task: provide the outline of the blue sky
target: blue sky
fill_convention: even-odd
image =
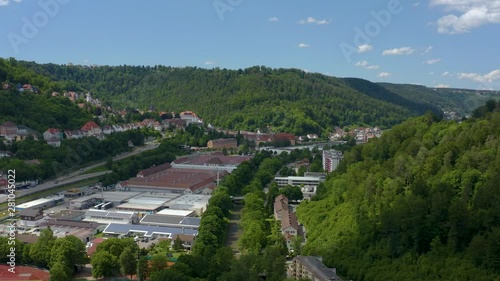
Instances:
[[[0,0],[0,56],[45,63],[115,65],[156,65],[214,67],[235,69],[261,65],[277,68],[297,68],[339,77],[359,77],[374,81],[419,84],[431,86],[489,89],[500,89],[500,0],[346,0],[342,1],[322,0],[311,1],[299,0],[156,0],[144,1],[114,0]]]

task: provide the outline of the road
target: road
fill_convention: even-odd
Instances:
[[[111,170],[87,174],[83,174],[87,171],[97,167],[105,165],[106,161],[101,162],[97,163],[79,170],[60,177],[54,180],[48,181],[38,185],[36,187],[29,189],[25,189],[16,191],[16,196],[17,198],[38,192],[50,189],[84,180],[96,177],[98,177],[111,172]],[[140,147],[136,147],[133,151],[121,154],[113,158],[113,161],[116,161],[142,153],[144,151],[150,150],[158,147],[159,143],[148,143],[144,146]],[[6,201],[5,197],[0,197],[0,204]]]

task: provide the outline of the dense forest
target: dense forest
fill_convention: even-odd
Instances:
[[[446,111],[453,111],[457,112],[463,116],[471,114],[475,109],[482,105],[487,101],[491,99],[500,100],[500,91],[486,90],[474,90],[445,88],[430,88],[419,85],[403,84],[379,83],[379,85],[400,96],[418,103],[428,103],[433,104]]]
[[[323,256],[325,263],[336,267],[341,274],[357,281],[396,280],[500,280],[500,185],[500,126],[500,104],[492,101],[475,111],[474,118],[461,123],[442,121],[430,114],[410,119],[402,124],[395,126],[380,138],[361,146],[357,146],[347,153],[339,168],[327,179],[320,196],[299,206],[297,213],[299,219],[307,228],[307,242],[304,249],[305,253]]]
[[[430,103],[412,101],[392,93],[364,92],[356,89],[378,86],[366,80],[351,81],[303,71],[295,69],[275,69],[259,66],[236,70],[218,69],[205,69],[193,67],[180,68],[161,66],[81,66],[48,64],[0,59],[0,67],[11,71],[0,71],[0,82],[15,82],[23,80],[26,76],[33,75],[40,84],[47,92],[66,90],[89,91],[106,103],[118,109],[129,107],[145,110],[150,109],[161,111],[177,111],[192,110],[198,113],[208,122],[225,128],[254,130],[258,128],[270,128],[276,131],[284,131],[300,134],[315,133],[319,134],[336,126],[357,125],[366,125],[381,126],[386,128],[399,123],[411,116],[421,115],[430,110],[438,113],[439,109]],[[353,87],[353,83],[361,83],[361,87]]]

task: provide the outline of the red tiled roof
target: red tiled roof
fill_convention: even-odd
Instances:
[[[105,239],[103,238],[95,238],[92,242],[92,246],[87,249],[87,256],[92,256],[92,255],[96,250],[97,246],[101,243],[105,241]]]
[[[46,130],[48,131],[46,132],[49,132],[51,134],[56,134],[60,133],[60,130],[55,128],[50,128]]]
[[[274,135],[274,139],[277,140],[295,140],[295,136],[293,134],[285,133],[278,133]]]
[[[98,129],[100,128],[94,121],[90,121],[86,123],[81,129],[83,131],[89,131],[93,129]]]
[[[169,163],[165,163],[160,165],[151,167],[150,168],[139,171],[137,175],[140,176],[148,176],[159,172],[171,168],[171,166]]]

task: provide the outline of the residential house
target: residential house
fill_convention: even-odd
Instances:
[[[88,121],[81,129],[81,130],[85,135],[89,137],[92,136],[98,136],[102,134],[102,130],[99,125],[98,125],[93,121]]]
[[[43,220],[43,211],[42,209],[32,208],[27,208],[29,209],[24,209],[20,211],[18,215],[19,215],[20,220],[19,221],[19,225],[29,227],[36,227],[40,225]]]
[[[181,129],[186,127],[187,123],[187,121],[183,119],[166,119],[161,122],[167,126],[172,126],[176,128],[177,129]]]
[[[0,125],[0,136],[2,136],[6,138],[4,139],[11,140],[15,140],[18,135],[18,127],[13,123],[9,121],[7,121]]]
[[[72,130],[68,130],[64,131],[64,135],[65,134],[67,139],[80,139],[84,137],[84,133],[80,130],[76,130],[70,131]]]
[[[230,139],[220,139],[212,140],[208,141],[207,146],[208,148],[213,149],[224,149],[222,148],[231,149],[237,149],[238,145],[237,144],[237,140],[233,138],[228,138]]]
[[[115,132],[114,128],[111,126],[104,126],[102,132],[104,133],[102,134],[108,135]]]
[[[25,140],[26,138],[31,137],[35,140],[38,140],[40,133],[26,126],[22,125],[18,125],[18,134],[17,141],[21,140]]]
[[[275,198],[274,209],[274,216],[276,220],[281,220],[284,213],[287,213],[289,208],[288,207],[288,198],[282,194],[280,194]]]
[[[289,133],[278,133],[276,134],[271,136],[272,141],[278,142],[282,142],[289,141],[292,146],[296,144],[296,140],[294,135]]]
[[[59,129],[54,128],[48,128],[43,134],[44,140],[50,145],[54,147],[61,147],[62,133]]]
[[[322,258],[313,256],[302,256],[300,255],[295,257],[292,262],[288,267],[287,273],[287,277],[292,279],[299,280],[324,281],[331,281],[335,280],[342,281],[342,280],[336,273],[336,269],[325,266],[322,261]]]
[[[0,158],[8,158],[14,156],[14,154],[12,152],[8,151],[1,151],[0,149]]]
[[[335,171],[343,157],[342,152],[340,151],[335,150],[331,149],[333,150],[323,150],[322,153],[322,160],[323,170],[327,172],[330,172]]]
[[[184,111],[186,112],[181,112],[179,115],[181,119],[186,120],[187,125],[192,124],[198,124],[203,123],[201,120],[194,112],[190,111]]]

